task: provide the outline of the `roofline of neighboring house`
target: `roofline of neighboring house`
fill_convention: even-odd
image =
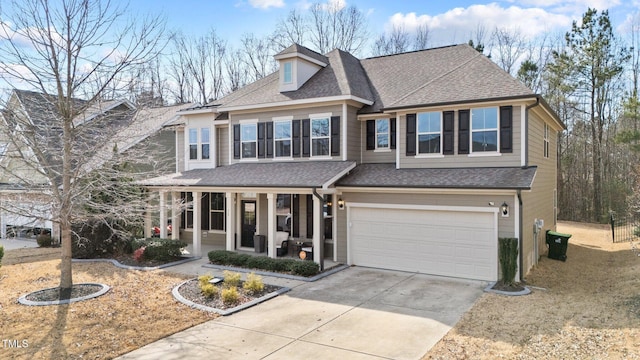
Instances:
[[[130,101],[126,99],[119,99],[117,100],[113,100],[112,104],[104,108],[100,108],[89,116],[83,119],[79,119],[77,123],[73,124],[76,126],[79,126],[90,121],[95,118],[123,104],[127,106],[131,110],[137,110],[136,106]],[[91,107],[86,107],[85,111],[90,108]]]
[[[249,105],[229,106],[231,107],[220,106],[217,110],[217,112],[225,112],[247,110],[266,108],[273,107],[307,104],[315,104],[334,101],[341,101],[352,100],[367,105],[372,105],[374,101],[351,95],[339,95],[337,96],[324,97],[301,99],[293,100]]]

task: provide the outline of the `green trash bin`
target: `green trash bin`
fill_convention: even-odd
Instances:
[[[546,243],[548,247],[548,258],[564,261],[567,259],[566,253],[568,244],[568,239],[573,235],[569,234],[559,233],[551,230],[547,230],[546,235]]]

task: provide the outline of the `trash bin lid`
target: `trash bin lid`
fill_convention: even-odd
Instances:
[[[569,234],[561,233],[549,230],[548,232],[547,230],[547,234],[553,236],[564,237],[569,238],[573,235],[571,234]]]

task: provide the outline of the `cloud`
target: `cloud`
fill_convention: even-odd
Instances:
[[[572,18],[566,15],[549,12],[541,8],[525,8],[514,6],[504,8],[496,3],[492,3],[484,5],[473,5],[466,8],[458,7],[441,14],[434,15],[410,13],[397,13],[390,17],[385,27],[387,32],[396,27],[402,27],[409,32],[415,31],[419,26],[426,24],[430,32],[431,44],[435,46],[445,44],[467,42],[480,25],[485,28],[488,37],[495,27],[511,29],[518,29],[524,36],[532,38],[541,33],[558,28],[565,29],[571,25]],[[550,3],[556,0],[545,0]]]
[[[275,8],[280,8],[285,6],[284,0],[249,0],[249,4],[253,7],[256,8],[264,9]]]

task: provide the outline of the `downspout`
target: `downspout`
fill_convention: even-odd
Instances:
[[[521,194],[521,190],[517,190],[517,194],[519,205],[519,234],[518,239],[519,237],[519,272],[520,282],[524,282],[523,271],[523,250],[522,252],[523,246],[523,203]]]
[[[320,264],[319,262],[320,271],[324,271],[324,236],[323,232],[324,226],[324,218],[323,214],[319,214],[321,222],[320,223],[320,234],[318,234],[320,237],[320,249],[316,249],[319,251],[320,257]],[[325,203],[324,197],[317,192],[317,188],[313,187],[315,188],[312,188],[312,192],[315,197],[320,200],[321,204]],[[321,208],[321,213],[323,210],[323,205]],[[307,206],[309,206],[308,203]]]

